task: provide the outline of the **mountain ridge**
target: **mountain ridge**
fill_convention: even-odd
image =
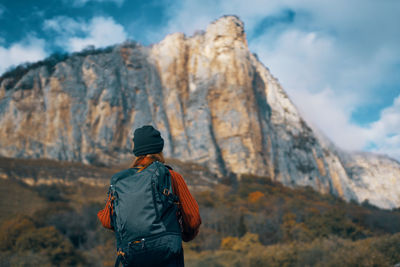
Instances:
[[[400,163],[379,160],[374,156],[354,156],[325,144],[306,123],[277,80],[248,48],[243,22],[235,16],[225,16],[210,24],[205,32],[188,37],[181,33],[170,34],[159,43],[146,47],[130,41],[107,49],[107,53],[98,53],[75,55],[55,64],[52,73],[44,65],[29,70],[10,88],[6,88],[12,78],[2,79],[0,83],[0,155],[29,158],[47,158],[61,160],[78,161],[89,164],[114,164],[131,158],[131,148],[130,138],[132,130],[145,124],[152,124],[160,130],[165,140],[164,151],[167,157],[183,159],[205,165],[221,177],[230,173],[241,174],[249,173],[269,177],[286,185],[311,186],[316,190],[359,202],[367,200],[373,204],[385,208],[400,207],[400,191],[399,187]]]

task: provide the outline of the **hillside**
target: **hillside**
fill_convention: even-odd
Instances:
[[[192,242],[185,244],[186,266],[339,266],[353,266],[357,264],[364,266],[392,266],[400,261],[400,211],[382,210],[368,204],[347,203],[339,198],[318,193],[308,187],[288,188],[265,177],[243,175],[239,181],[233,177],[223,177],[218,185],[194,185],[200,173],[204,175],[210,172],[200,166],[171,161],[170,165],[184,173],[188,183],[199,204],[203,223],[198,237]],[[70,170],[81,175],[93,174],[98,175],[103,174],[101,181],[106,181],[108,174],[120,168],[89,167],[81,164],[38,160],[0,159],[1,170],[16,170],[14,178],[1,179],[2,197],[8,201],[9,205],[1,205],[0,232],[0,266],[113,266],[115,257],[114,233],[102,228],[96,217],[96,213],[104,204],[108,185],[84,183],[82,179],[75,179],[65,170]],[[54,170],[58,169],[58,180],[52,183],[38,183],[32,186],[22,183],[21,177],[32,175],[22,170],[29,165],[29,170],[42,169],[39,181],[53,181]]]
[[[161,131],[165,141],[165,155],[169,157],[199,164],[216,174],[213,179],[217,181],[232,174],[239,175],[251,174],[268,178],[288,186],[309,186],[322,193],[329,193],[347,200],[361,203],[367,200],[374,205],[388,209],[400,207],[400,165],[397,161],[373,155],[359,154],[355,155],[344,152],[322,141],[306,123],[277,80],[248,48],[243,22],[234,16],[225,16],[210,24],[205,32],[200,32],[190,37],[178,33],[169,35],[158,44],[147,46],[129,42],[102,50],[93,50],[48,60],[4,75],[0,80],[0,155],[16,158],[42,158],[96,165],[111,166],[128,161],[131,156],[131,131],[144,124],[153,124]]]

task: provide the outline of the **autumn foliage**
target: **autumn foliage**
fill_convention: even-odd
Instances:
[[[202,222],[199,235],[194,241],[184,244],[186,266],[393,266],[400,262],[400,210],[381,210],[369,204],[348,203],[334,196],[320,194],[308,187],[298,188],[288,188],[265,177],[243,175],[239,180],[233,176],[209,190],[194,191],[195,197],[199,204]],[[40,207],[35,206],[34,213],[18,215],[7,211],[7,216],[0,218],[0,266],[113,266],[115,258],[115,240],[113,232],[104,229],[97,219],[97,212],[104,207],[107,187],[100,189],[82,185],[74,188],[60,185],[44,185],[37,187],[24,187],[25,192],[29,191],[43,201]],[[22,185],[9,183],[8,189]],[[16,190],[3,190],[3,194],[11,193]],[[21,208],[20,213],[24,213],[26,209]]]

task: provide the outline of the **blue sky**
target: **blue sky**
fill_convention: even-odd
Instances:
[[[89,45],[100,47],[122,42],[127,39],[134,40],[146,45],[161,41],[168,33],[183,32],[189,36],[197,30],[205,30],[209,23],[225,14],[237,14],[244,22],[250,48],[279,80],[308,122],[319,129],[339,146],[349,150],[368,150],[386,154],[400,160],[400,15],[400,0],[341,0],[331,1],[309,0],[229,0],[178,1],[168,0],[155,1],[95,0],[12,1],[0,0],[0,73],[22,62],[40,60],[57,51],[71,52],[80,50]]]

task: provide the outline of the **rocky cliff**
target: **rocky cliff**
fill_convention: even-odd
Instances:
[[[165,156],[203,164],[219,175],[250,173],[261,176],[267,176],[286,185],[311,186],[321,192],[334,194],[349,200],[361,202],[368,199],[370,203],[386,208],[400,207],[400,164],[394,160],[370,155],[350,155],[332,148],[321,141],[307,125],[278,82],[264,65],[248,49],[243,23],[235,16],[226,16],[210,24],[205,32],[188,37],[180,33],[169,35],[160,43],[147,47],[131,42],[125,43],[99,53],[81,53],[65,58],[50,68],[46,65],[32,68],[20,78],[12,77],[0,79],[0,155],[9,157],[42,158],[84,162],[90,164],[113,164],[131,158],[131,136],[132,130],[145,124],[154,124],[161,132],[166,142]]]

